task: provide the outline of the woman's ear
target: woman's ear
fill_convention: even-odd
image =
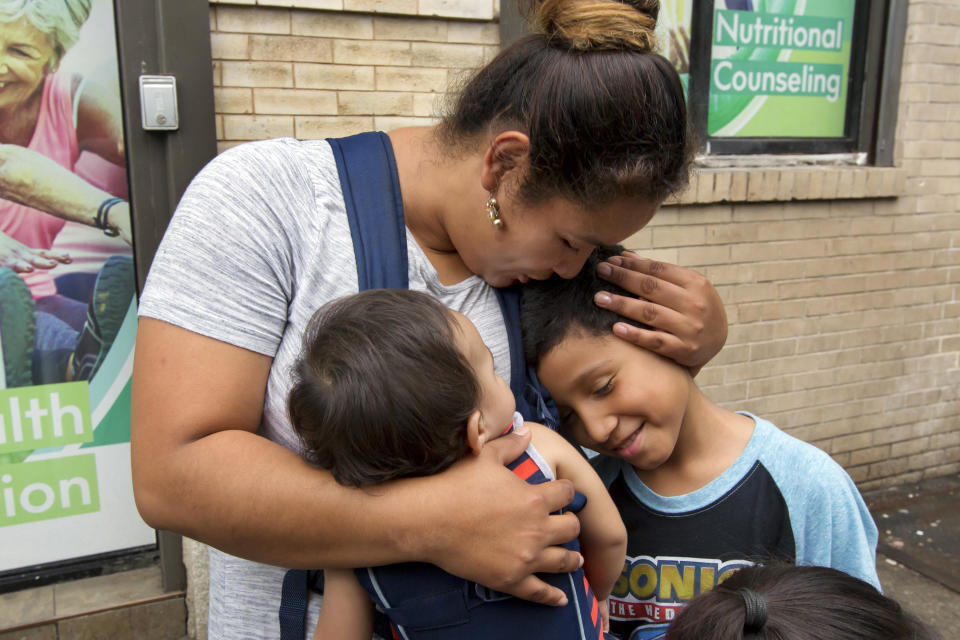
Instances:
[[[475,410],[470,416],[468,420],[466,437],[468,446],[474,455],[479,455],[486,440],[483,417],[479,410]]]
[[[525,171],[529,161],[530,141],[527,135],[521,132],[513,130],[508,130],[500,133],[492,140],[484,155],[481,183],[485,190],[492,193],[496,191],[506,173],[513,169],[521,169]]]

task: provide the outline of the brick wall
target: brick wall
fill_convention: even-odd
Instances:
[[[960,215],[960,9],[954,0],[910,2],[897,134],[897,170],[839,170],[835,168],[702,171],[678,206],[664,207],[649,227],[626,243],[646,254],[707,273],[723,295],[731,324],[727,348],[697,378],[710,396],[728,407],[753,411],[832,454],[865,490],[960,471],[960,404],[957,353],[960,346]],[[219,145],[223,148],[248,140],[279,136],[314,138],[434,122],[438,101],[463,73],[489,59],[498,50],[497,0],[252,0],[210,3]]]
[[[274,137],[319,138],[435,122],[446,91],[468,70],[480,66],[498,51],[499,33],[492,1],[409,0],[259,1],[211,4],[211,34],[218,142],[221,150],[244,141]],[[347,11],[313,10],[306,8],[342,9]]]

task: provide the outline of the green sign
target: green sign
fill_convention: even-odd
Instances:
[[[93,441],[93,427],[90,415],[88,385],[87,381],[32,386],[0,390],[0,453],[32,450]]]
[[[709,93],[708,134],[714,137],[840,137],[844,135],[854,0],[755,0],[735,3],[736,10],[728,8],[726,0],[717,0],[714,15]],[[753,10],[741,10],[745,5]]]
[[[0,465],[0,527],[46,520],[99,511],[99,495],[95,457],[92,453],[81,455],[7,465]]]

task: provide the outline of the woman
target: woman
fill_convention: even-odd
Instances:
[[[79,154],[87,150],[122,168],[125,163],[119,104],[115,97],[77,74],[57,72],[64,55],[76,41],[91,9],[91,0],[0,0],[0,269],[8,307],[21,296],[8,269],[22,275],[36,304],[37,351],[47,355],[34,363],[34,370],[56,370],[33,382],[57,382],[78,373],[78,367],[67,364],[87,316],[87,303],[59,294],[54,279],[56,266],[71,262],[68,253],[53,249],[55,239],[68,221],[83,223],[131,243],[129,205],[73,173]],[[125,295],[114,295],[118,308],[133,297],[132,268],[125,264],[123,270],[131,280],[125,286]],[[13,362],[7,362],[8,371],[17,368]],[[20,368],[29,371],[29,363]],[[30,384],[28,379],[16,383]]]
[[[501,466],[521,454],[526,436],[500,437],[486,452],[437,476],[388,483],[371,492],[346,489],[300,460],[285,410],[289,367],[298,353],[303,327],[318,305],[357,290],[356,267],[337,168],[328,142],[283,140],[241,145],[219,156],[197,176],[181,202],[153,265],[141,302],[134,379],[132,452],[135,494],[141,514],[152,526],[176,531],[211,544],[210,638],[276,637],[280,579],[286,567],[354,567],[413,560],[429,561],[459,576],[539,602],[557,604],[562,595],[531,574],[537,571],[566,571],[580,562],[580,556],[553,545],[573,538],[579,530],[575,515],[548,515],[573,498],[569,483],[528,486]],[[689,158],[683,97],[678,78],[666,61],[650,52],[657,2],[549,0],[537,4],[538,32],[507,48],[466,86],[452,115],[438,127],[401,129],[390,133],[407,230],[410,288],[425,291],[471,318],[493,353],[499,375],[510,380],[505,331],[494,288],[552,275],[574,276],[596,244],[622,240],[646,224],[663,198],[684,184]],[[672,266],[655,278],[611,264],[615,279],[658,302],[625,309],[664,331],[629,332],[626,337],[699,367],[714,354],[725,336],[725,320],[714,291],[698,276]],[[453,516],[454,505],[475,504],[473,513]],[[311,629],[318,608],[311,602]]]

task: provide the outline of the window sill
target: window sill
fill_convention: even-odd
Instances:
[[[677,196],[666,200],[665,205],[766,202],[812,200],[893,198],[905,194],[906,170],[896,167],[828,166],[808,167],[760,168],[699,168],[694,170],[688,188]]]

